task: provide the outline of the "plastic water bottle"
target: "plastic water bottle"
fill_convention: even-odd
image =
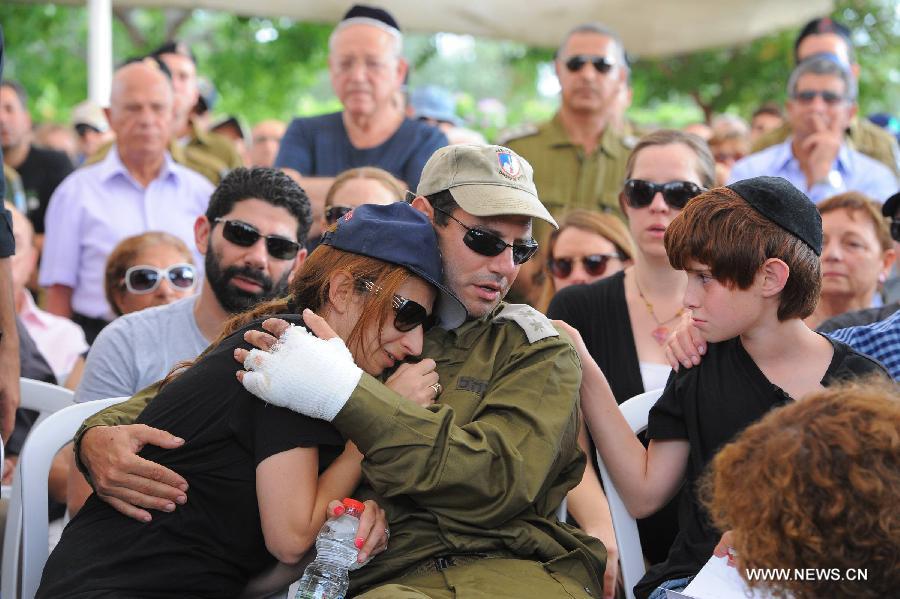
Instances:
[[[349,587],[348,569],[356,562],[359,550],[355,544],[360,516],[365,508],[364,504],[353,499],[347,498],[342,501],[345,510],[338,518],[326,521],[318,534],[316,542],[316,559],[307,566],[301,579],[295,599],[343,599]]]

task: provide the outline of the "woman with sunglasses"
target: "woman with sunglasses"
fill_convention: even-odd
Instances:
[[[191,253],[182,240],[168,233],[153,231],[123,239],[111,252],[106,263],[104,287],[107,300],[114,313],[119,316],[151,307],[168,304],[193,294],[196,286],[197,274]]]
[[[634,251],[629,231],[622,221],[611,214],[579,209],[569,212],[562,220],[558,229],[553,231],[548,238],[548,251],[547,270],[539,310],[544,313],[556,292],[571,285],[591,283],[619,272],[631,264]]]
[[[250,579],[277,563],[296,564],[313,543],[330,500],[350,495],[360,480],[361,454],[328,423],[266,404],[245,390],[235,377],[234,351],[249,346],[242,336],[268,316],[278,315],[301,327],[305,323],[301,314],[306,308],[321,317],[340,335],[360,369],[376,377],[422,349],[424,330],[434,305],[445,327],[457,327],[466,317],[464,306],[441,284],[441,261],[433,228],[425,216],[402,202],[386,206],[363,206],[344,216],[327,234],[292,282],[289,296],[261,305],[228,321],[220,338],[193,363],[170,374],[137,422],[172,432],[185,441],[176,451],[147,446],[140,455],[169,467],[188,480],[190,500],[172,511],[155,513],[150,523],[135,522],[93,495],[66,528],[46,567],[38,597],[126,596],[131,597],[186,596],[237,597]],[[389,379],[387,384],[408,398],[413,387],[435,387],[438,383],[433,367],[427,375]],[[388,531],[379,527],[359,534],[356,545],[370,554],[386,547]],[[322,368],[321,386],[345,385]],[[327,363],[328,356],[316,355],[309,358]]]
[[[354,208],[363,204],[372,204],[385,205],[404,199],[405,185],[398,179],[385,170],[375,167],[361,167],[347,170],[337,176],[327,192],[325,199],[325,209],[322,220],[319,224],[320,230],[324,231],[342,216]],[[310,235],[310,252],[319,240]]]
[[[660,130],[643,137],[634,148],[626,166],[626,181],[620,196],[620,205],[628,220],[628,226],[636,248],[633,264],[622,271],[592,284],[572,286],[557,293],[548,309],[547,316],[567,322],[580,332],[590,353],[606,375],[618,403],[644,392],[665,386],[670,370],[664,351],[665,342],[683,314],[682,300],[687,283],[686,273],[671,268],[663,243],[665,229],[687,202],[715,183],[715,163],[706,143],[695,135],[673,130]],[[656,515],[638,522],[645,556],[653,563],[664,561],[677,530],[675,499]],[[573,507],[570,494],[570,509],[578,510],[577,501]]]

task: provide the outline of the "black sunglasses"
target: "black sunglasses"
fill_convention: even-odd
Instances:
[[[429,330],[435,321],[434,317],[428,313],[425,307],[413,300],[394,294],[392,301],[392,306],[395,312],[394,327],[401,332],[408,332],[421,325],[424,331]],[[378,294],[383,289],[369,279],[361,278],[358,279],[359,291]]]
[[[326,208],[325,213],[326,222],[329,224],[334,224],[342,217],[349,212],[352,211],[352,207],[332,205]]]
[[[792,98],[798,101],[802,104],[809,104],[813,102],[817,96],[821,96],[825,104],[833,106],[844,102],[846,98],[842,95],[831,91],[811,90],[805,90],[793,93]]]
[[[496,234],[480,229],[469,227],[444,210],[434,208],[435,210],[444,214],[467,230],[463,240],[468,248],[481,255],[491,257],[499,255],[507,248],[512,248],[513,264],[519,265],[529,260],[537,252],[539,245],[537,241],[531,240],[509,244]]]
[[[671,208],[680,210],[686,205],[688,201],[706,191],[703,187],[688,181],[673,181],[662,184],[655,183],[639,179],[628,179],[625,183],[623,191],[627,204],[633,208],[644,208],[651,204],[656,193],[661,192],[665,201]]]
[[[226,220],[222,218],[215,218],[214,223],[223,222],[223,236],[228,241],[242,247],[251,247],[262,235],[253,225],[237,220]],[[300,248],[299,243],[281,236],[273,235],[264,236],[267,252],[274,258],[282,260],[289,260],[295,258]]]
[[[574,55],[566,60],[564,64],[568,71],[573,72],[578,72],[588,63],[592,64],[595,70],[599,73],[604,74],[610,71],[615,64],[613,60],[604,56],[588,55]]]
[[[146,294],[151,293],[159,287],[163,279],[167,278],[173,287],[182,291],[192,290],[196,284],[196,270],[192,264],[183,263],[173,265],[163,269],[145,265],[132,266],[126,270],[123,281],[125,287],[131,294]]]
[[[893,240],[900,243],[900,219],[894,218],[890,224],[890,233]]]
[[[582,256],[580,260],[587,274],[592,277],[602,276],[606,272],[609,261],[614,259],[621,260],[619,254],[594,254],[592,255]],[[568,278],[572,273],[577,258],[552,258],[548,260],[549,268],[553,276],[560,279]]]

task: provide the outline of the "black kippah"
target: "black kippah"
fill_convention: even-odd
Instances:
[[[381,8],[365,5],[358,4],[351,7],[341,20],[344,21],[356,18],[363,18],[376,20],[400,32],[399,25],[390,13]]]
[[[727,187],[736,193],[761,214],[808,245],[817,255],[821,255],[823,239],[821,216],[812,201],[803,193],[786,180],[780,177],[761,176],[736,182]]]

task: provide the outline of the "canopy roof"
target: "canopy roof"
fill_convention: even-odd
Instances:
[[[555,47],[567,31],[576,24],[595,21],[605,24],[620,34],[629,53],[640,56],[662,56],[745,42],[776,30],[797,26],[814,17],[827,14],[831,8],[831,0],[650,0],[541,0],[390,0],[361,0],[385,8],[393,14],[405,31],[430,32],[448,32],[512,40],[536,46]],[[310,22],[336,23],[354,0],[113,0],[113,6],[140,7],[171,7],[219,10],[243,16],[287,17]],[[56,0],[66,4],[85,4],[85,0]]]

